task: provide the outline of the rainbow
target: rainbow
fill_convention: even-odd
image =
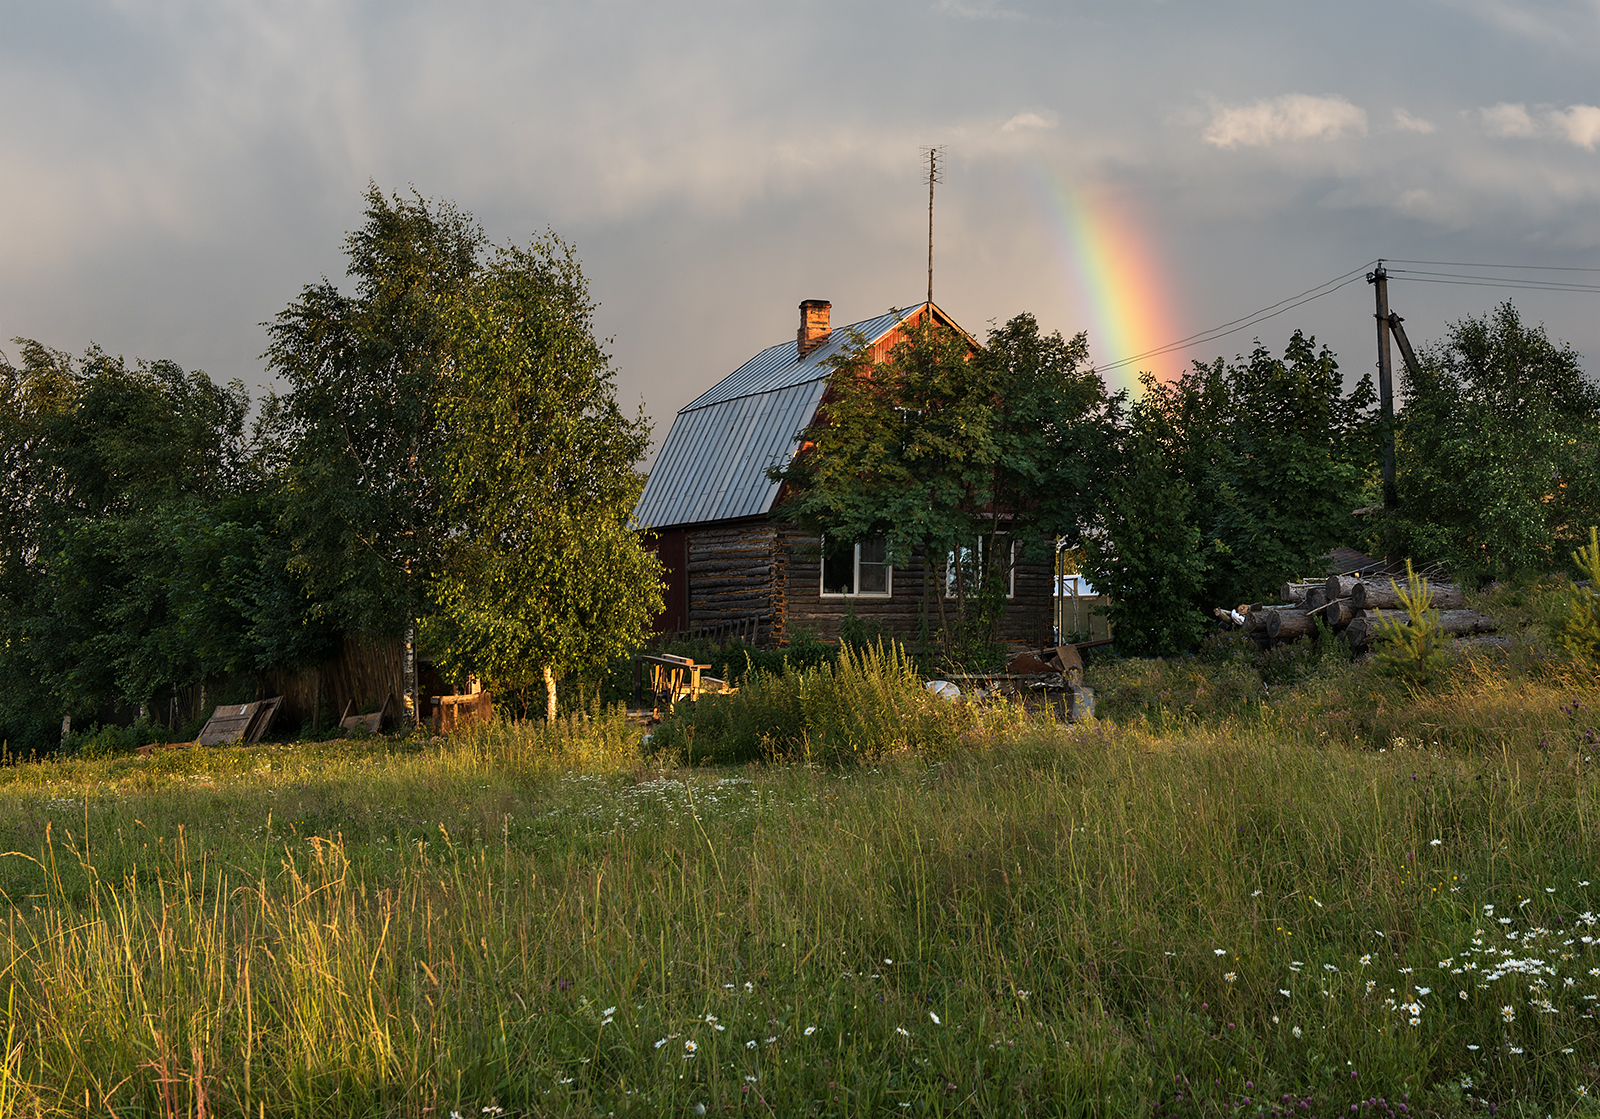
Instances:
[[[1129,195],[1104,186],[1076,188],[1061,179],[1041,172],[1038,179],[1047,213],[1056,236],[1066,282],[1075,304],[1067,312],[1073,325],[1066,333],[1088,329],[1092,360],[1104,365],[1170,344],[1186,334],[1167,285],[1168,272],[1147,236],[1147,223],[1140,221]],[[1187,364],[1182,350],[1145,359],[1104,373],[1110,391],[1125,387],[1138,391],[1138,372],[1151,371],[1163,380],[1175,380]]]

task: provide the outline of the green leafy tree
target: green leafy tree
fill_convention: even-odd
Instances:
[[[294,571],[303,578],[321,616],[336,626],[377,636],[398,636],[427,606],[429,581],[439,562],[441,511],[435,466],[444,433],[436,409],[449,369],[453,327],[449,309],[467,293],[481,270],[485,237],[471,217],[446,204],[386,195],[372,185],[366,193],[366,222],[346,239],[348,270],[356,290],[348,295],[327,279],[309,286],[269,324],[268,364],[291,388],[269,411],[279,426],[285,493],[284,522]]]
[[[1096,587],[1111,600],[1109,615],[1119,651],[1134,655],[1165,655],[1190,649],[1203,634],[1207,621],[1196,605],[1208,568],[1195,513],[1194,496],[1172,459],[1183,448],[1170,397],[1148,373],[1142,377],[1145,392],[1122,419],[1120,398],[1115,402],[1119,433],[1116,466],[1101,493],[1096,528],[1086,537],[1083,567]]]
[[[1041,333],[1033,316],[1024,313],[991,331],[985,346],[930,320],[908,328],[879,365],[862,339],[836,357],[817,420],[798,436],[803,448],[788,466],[770,472],[787,487],[774,515],[840,542],[883,536],[891,563],[923,565],[929,618],[937,617],[945,655],[957,661],[986,652],[1002,609],[1013,541],[1021,554],[1049,555],[1058,534],[1075,538],[1092,505],[1106,433],[1106,398],[1101,380],[1085,366],[1086,338]],[[950,595],[937,593],[948,557]]]
[[[427,631],[451,669],[476,672],[497,687],[521,690],[544,683],[547,718],[556,718],[558,679],[600,669],[612,657],[643,642],[662,603],[659,563],[643,547],[630,519],[644,480],[632,467],[648,449],[649,427],[643,416],[625,417],[615,401],[613,371],[594,333],[586,283],[571,248],[550,235],[525,248],[499,248],[468,290],[449,303],[449,374],[442,382],[436,405],[442,436],[435,460],[443,530],[440,567],[432,588],[437,610]]]
[[[1397,417],[1397,458],[1400,507],[1393,524],[1404,547],[1419,560],[1442,563],[1470,577],[1548,571],[1583,540],[1582,529],[1600,518],[1600,389],[1582,373],[1578,352],[1549,338],[1543,327],[1527,327],[1509,301],[1490,314],[1453,323],[1445,340],[1419,354],[1420,371],[1402,374],[1404,404]]]

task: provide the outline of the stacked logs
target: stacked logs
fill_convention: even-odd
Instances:
[[[1366,649],[1379,635],[1385,620],[1408,624],[1410,619],[1389,576],[1331,575],[1326,580],[1288,583],[1281,588],[1282,604],[1240,606],[1237,611],[1216,610],[1218,616],[1239,625],[1262,647],[1289,642],[1303,636],[1316,636],[1318,618],[1357,650]],[[1458,584],[1430,583],[1433,609],[1438,611],[1444,634],[1462,636],[1495,631],[1497,622],[1466,607],[1465,593]]]

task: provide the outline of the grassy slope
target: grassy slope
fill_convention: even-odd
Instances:
[[[605,720],[542,737],[501,729],[464,742],[234,749],[14,767],[0,773],[1,886],[11,904],[0,946],[8,1059],[0,1076],[0,1114],[191,1115],[203,1094],[207,1114],[470,1115],[492,1107],[543,1114],[694,1114],[696,1107],[767,1114],[1397,1114],[1501,1107],[1541,1114],[1585,1113],[1582,1090],[1600,1091],[1599,878],[1592,738],[1600,692],[1591,677],[1463,666],[1445,691],[1417,698],[1333,663],[1302,666],[1298,679],[1233,687],[1228,666],[1194,662],[1100,668],[1101,694],[1129,720],[1071,730],[1023,725],[1009,712],[968,744],[855,768],[658,769],[640,764],[628,729]]]

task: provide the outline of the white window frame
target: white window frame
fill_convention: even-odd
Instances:
[[[1016,577],[1018,562],[1019,542],[1012,538],[1009,533],[1000,533],[996,535],[1009,544],[1006,600],[1011,601],[1016,599]],[[956,599],[955,573],[956,553],[947,553],[947,561],[945,571],[945,598]],[[977,540],[977,547],[980,553],[985,545],[985,537],[980,536]],[[971,554],[971,548],[964,545],[960,549],[963,558]]]
[[[824,537],[822,553],[819,564],[819,597],[827,599],[892,599],[893,587],[893,565],[885,561],[884,565],[885,581],[885,591],[861,591],[857,589],[861,584],[861,542],[857,542],[852,545],[852,555],[851,592],[831,592],[826,589],[826,575],[828,559],[826,548],[826,540]]]

